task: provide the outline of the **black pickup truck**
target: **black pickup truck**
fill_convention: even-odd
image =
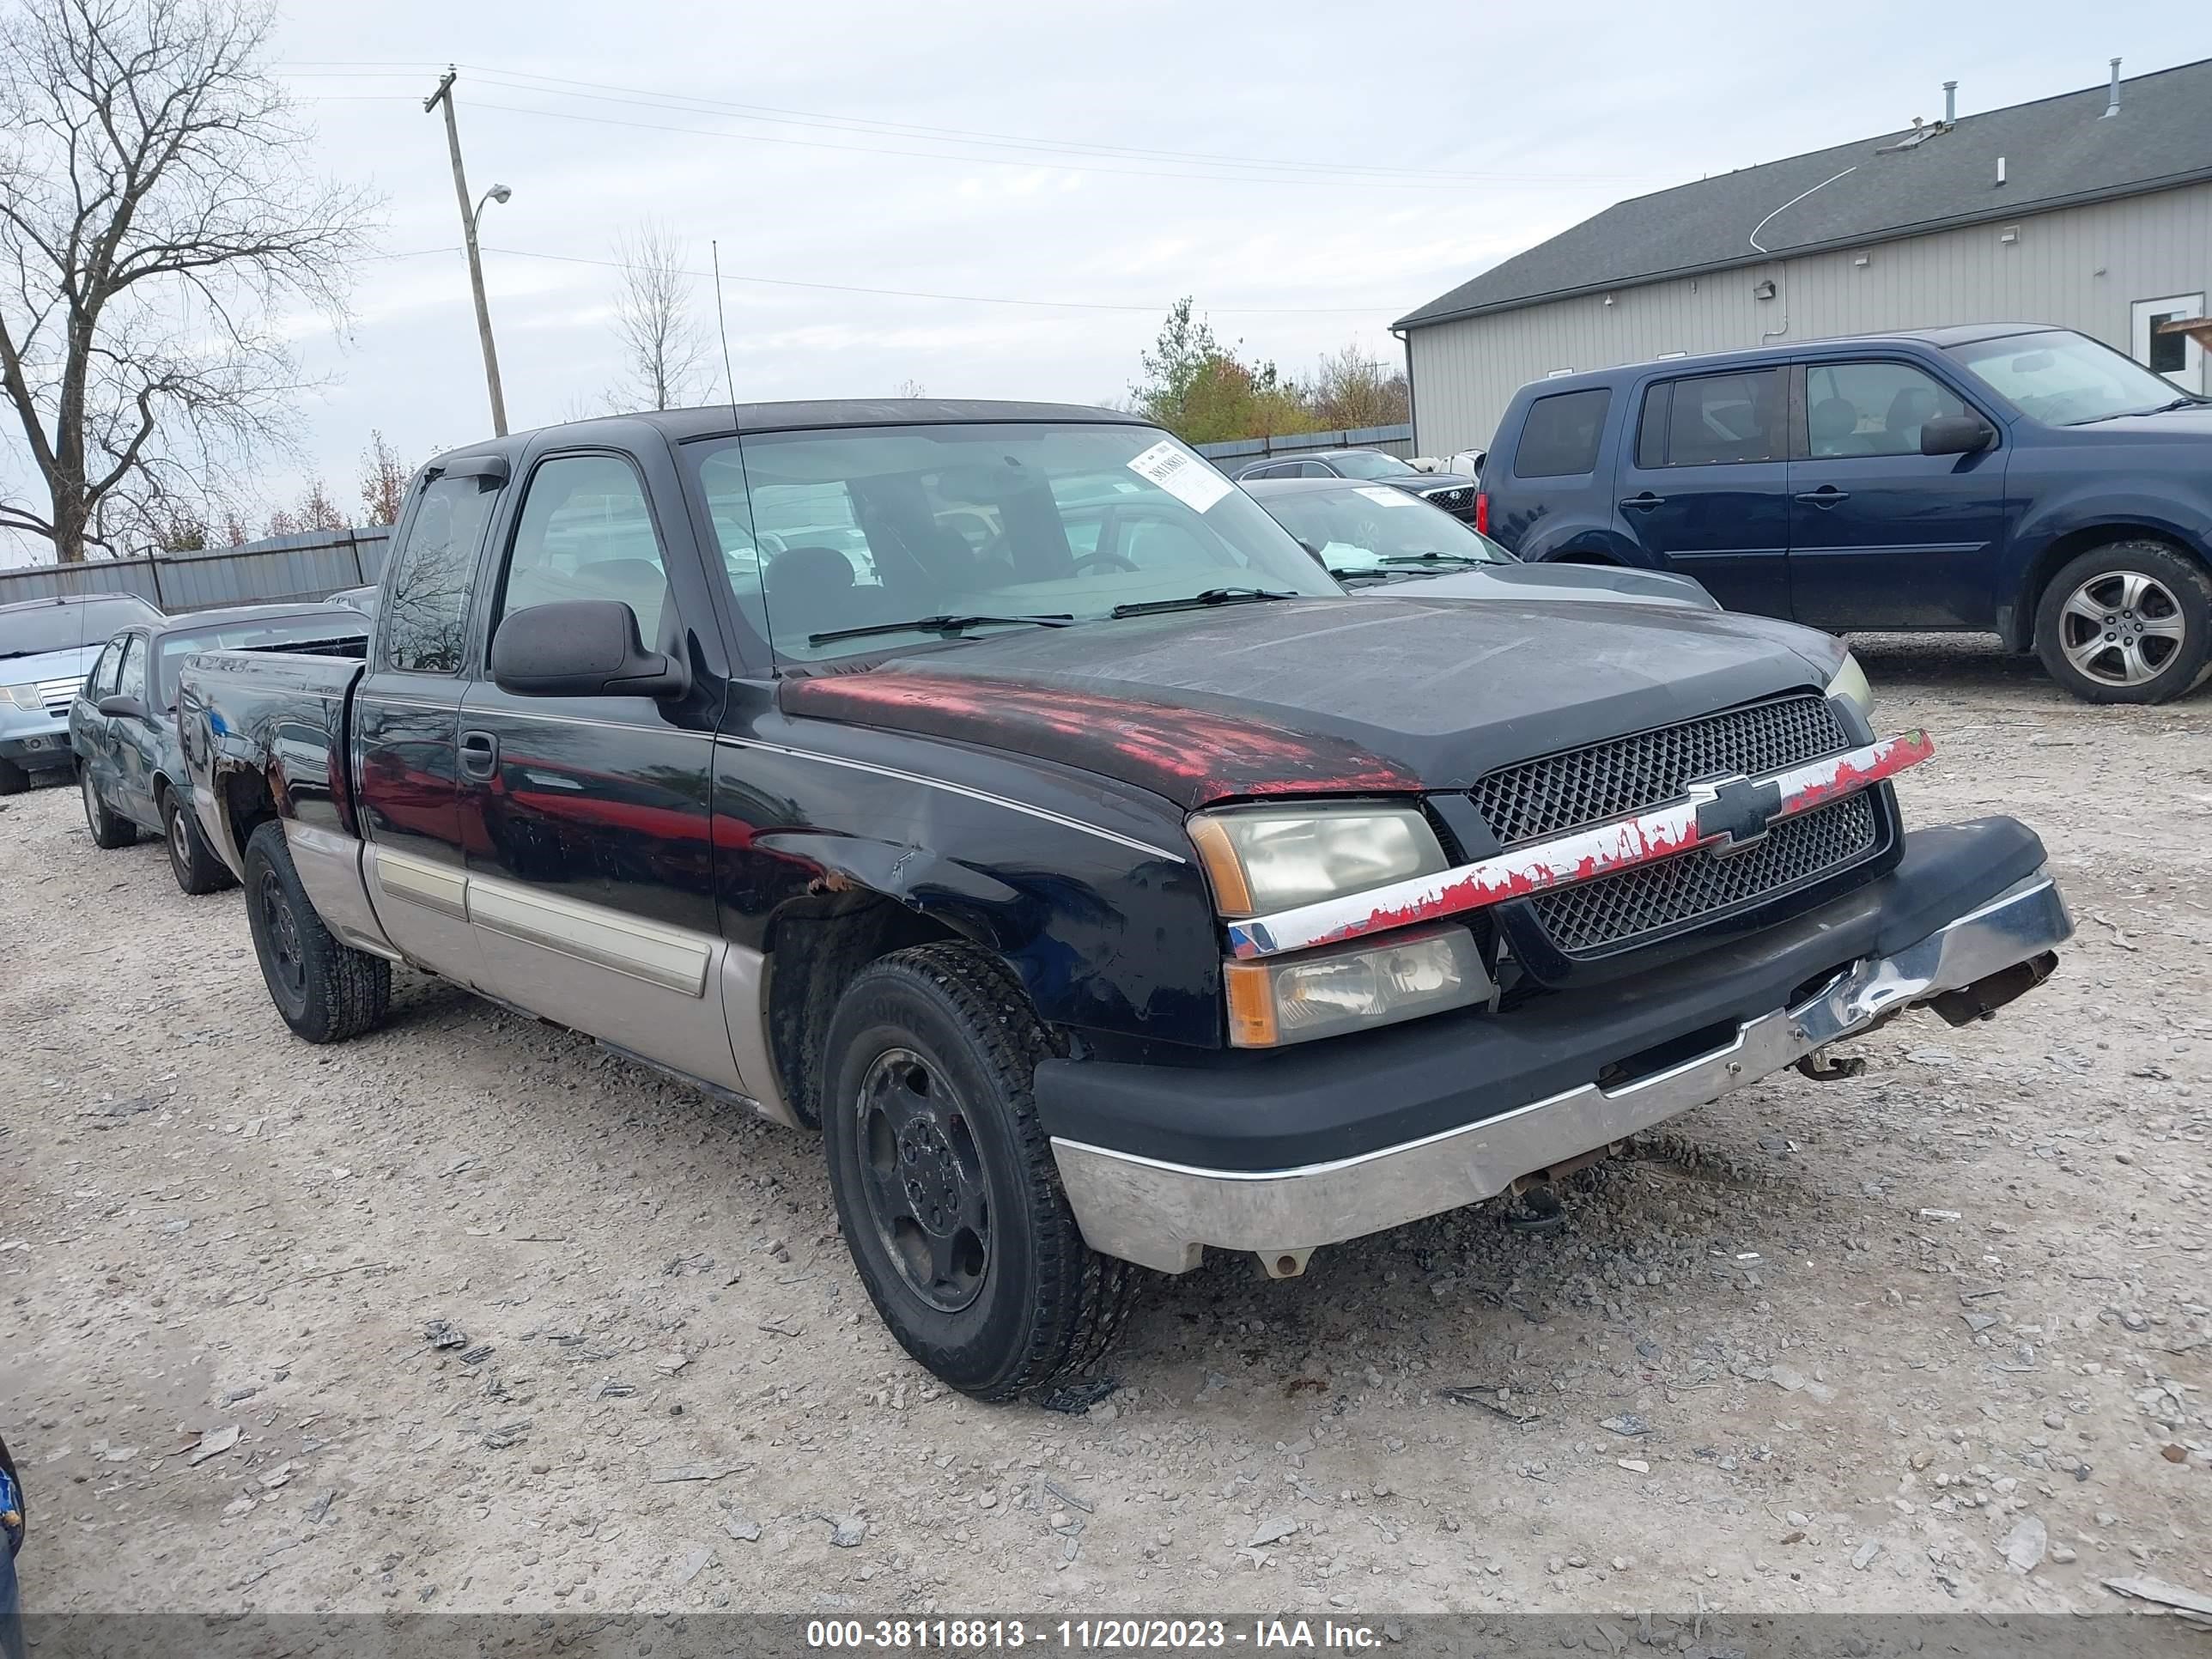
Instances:
[[[180,719],[197,811],[245,887],[253,942],[278,1012],[301,1037],[334,1042],[376,1025],[400,961],[566,1026],[787,1124],[819,1128],[848,1247],[882,1317],[918,1360],[963,1390],[1004,1399],[1098,1353],[1145,1267],[1176,1273],[1218,1247],[1295,1276],[1315,1249],[1525,1187],[1911,1007],[1978,1018],[2040,981],[2072,927],[2033,832],[2008,818],[1906,831],[1888,779],[1930,752],[1923,734],[1877,735],[1864,679],[1837,641],[1783,623],[1613,597],[1348,595],[1259,506],[1162,431],[1109,411],[1032,404],[907,401],[754,405],[597,421],[491,441],[441,457],[412,482],[362,659],[216,652],[186,666]]]

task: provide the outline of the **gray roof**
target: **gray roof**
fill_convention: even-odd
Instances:
[[[1395,326],[1414,327],[1592,292],[1996,219],[2212,179],[2212,58],[2122,81],[2119,112],[2107,120],[2106,85],[1966,117],[1910,149],[1882,153],[1912,129],[1746,168],[1620,203],[1411,312]],[[2007,184],[1996,185],[1998,158],[2007,162]]]

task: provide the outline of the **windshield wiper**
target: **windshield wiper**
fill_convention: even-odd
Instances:
[[[1253,586],[1223,586],[1208,589],[1185,598],[1126,603],[1115,606],[1108,615],[1114,619],[1181,609],[1229,604],[1295,599],[1302,596],[1285,591],[1268,590]]]
[[[1394,573],[1373,566],[1356,568],[1329,566],[1327,573],[1341,583],[1358,580],[1388,580],[1392,579]]]
[[[1413,554],[1382,556],[1378,562],[1386,565],[1416,565],[1444,562],[1464,566],[1489,564],[1494,561],[1475,556],[1429,550]]]
[[[1018,616],[976,614],[933,616],[914,619],[853,626],[810,634],[809,644],[820,645],[842,640],[888,633],[909,631],[951,634],[986,624],[1030,624],[1055,628],[1071,625],[1074,618],[1069,612]]]

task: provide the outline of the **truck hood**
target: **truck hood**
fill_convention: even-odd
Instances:
[[[1843,659],[1842,645],[1823,635],[1767,619],[1683,608],[1507,597],[1484,603],[1429,599],[1395,589],[1358,596],[1259,603],[997,635],[784,679],[778,697],[786,715],[914,732],[1067,765],[1156,793],[1187,808],[1241,797],[1462,789],[1499,765],[1793,690],[1823,688]]]

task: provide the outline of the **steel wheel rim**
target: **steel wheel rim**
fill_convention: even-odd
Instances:
[[[173,806],[169,813],[168,836],[171,854],[179,871],[188,869],[191,861],[188,828],[183,816],[183,809]]]
[[[100,809],[94,781],[88,768],[81,773],[81,788],[88,826],[96,836],[99,833]]]
[[[2186,641],[2186,620],[2177,597],[2164,582],[2141,571],[2122,570],[2094,575],[2080,584],[2060,608],[2059,643],[2062,653],[2076,672],[2101,684],[2128,688],[2142,686],[2163,673]]]
[[[939,1312],[957,1313],[975,1302],[988,1274],[992,1255],[988,1190],[970,1114],[939,1071],[912,1049],[893,1047],[874,1058],[862,1079],[854,1104],[859,1172],[872,1226],[908,1291]]]
[[[307,974],[298,927],[288,895],[273,872],[264,872],[257,890],[256,900],[272,975],[296,1000],[305,996]]]

